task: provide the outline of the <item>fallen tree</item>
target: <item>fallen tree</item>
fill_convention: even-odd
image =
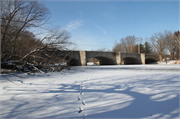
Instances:
[[[23,56],[20,56],[16,55],[16,57],[12,56],[11,55],[6,58],[4,57],[2,57],[1,68],[5,69],[9,69],[13,71],[24,72],[28,72],[28,74],[33,73],[37,71],[41,73],[44,73],[44,71],[61,71],[64,69],[70,69],[66,64],[65,66],[65,62],[67,62],[72,58],[70,58],[67,60],[66,56],[70,57],[68,52],[64,57],[60,56],[62,50],[66,50],[68,49],[67,47],[72,44],[69,40],[70,37],[67,31],[63,31],[53,30],[50,34],[42,39],[40,44],[36,44],[36,46],[31,49],[33,50],[27,51],[25,52]],[[55,53],[58,51],[59,53],[59,55]],[[43,43],[44,40],[45,43]],[[42,43],[44,44],[42,45],[41,43]]]

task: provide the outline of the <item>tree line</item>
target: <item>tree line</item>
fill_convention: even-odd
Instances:
[[[139,46],[140,48],[140,53],[153,54],[161,55],[165,59],[168,54],[172,60],[176,59],[178,60],[180,56],[180,32],[178,31],[173,32],[171,31],[165,31],[163,32],[155,33],[149,38],[148,38],[144,44],[139,44],[138,46],[138,38],[134,36],[128,36],[119,40],[119,42],[116,41],[114,46],[113,47],[112,51],[116,52],[120,51],[122,53],[139,53],[138,50]]]

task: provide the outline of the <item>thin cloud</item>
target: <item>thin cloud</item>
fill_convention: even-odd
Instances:
[[[102,32],[105,34],[107,34],[105,30]]]
[[[91,21],[102,33],[107,34],[105,30],[101,28],[97,25]]]
[[[66,29],[69,31],[74,30],[82,26],[83,26],[83,20],[72,20],[74,21],[70,21],[67,25]]]
[[[112,40],[114,39],[112,38],[107,34],[106,30],[103,29],[97,25],[93,22],[91,20],[91,23],[95,25],[99,30],[109,38]]]

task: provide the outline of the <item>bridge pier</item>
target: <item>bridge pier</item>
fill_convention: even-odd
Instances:
[[[120,52],[116,52],[116,59],[117,65],[120,65],[121,63],[121,52],[119,51]]]
[[[86,66],[87,65],[86,60],[86,51],[79,51],[80,56],[80,60],[81,66]]]
[[[140,55],[142,64],[145,64],[145,58],[146,60],[145,53],[141,53]]]

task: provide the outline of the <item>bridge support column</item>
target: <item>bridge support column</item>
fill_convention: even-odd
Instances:
[[[119,51],[120,52],[116,52],[116,61],[117,65],[120,65],[121,63],[121,52]]]
[[[145,64],[145,53],[141,53],[140,55],[142,64]]]
[[[80,55],[80,58],[81,66],[86,66],[87,65],[86,60],[86,51],[79,51]]]

